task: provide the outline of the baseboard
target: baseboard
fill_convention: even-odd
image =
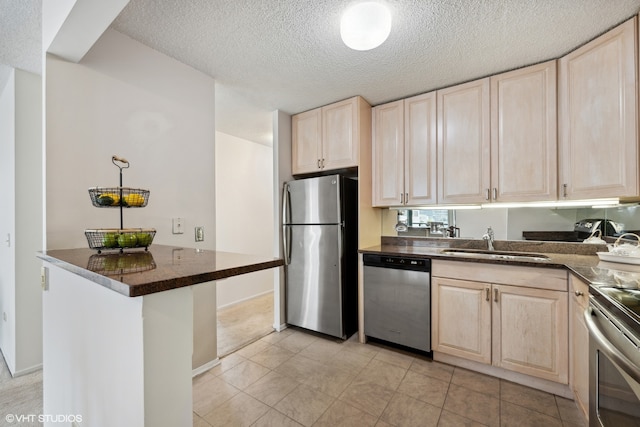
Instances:
[[[568,384],[562,384],[547,380],[534,377],[485,364],[479,362],[471,361],[459,357],[433,351],[433,360],[464,368],[519,384],[573,400],[574,396]]]
[[[256,298],[264,296],[268,294],[273,294],[274,291],[272,289],[261,293],[252,295],[248,297],[220,306],[217,307],[218,310],[223,309],[229,308],[244,302],[249,301]]]
[[[40,364],[12,373],[12,377],[14,378],[32,373],[41,370],[43,366],[41,362]]]
[[[281,332],[285,329],[287,329],[287,323],[279,325],[274,324],[273,327],[276,332]]]
[[[201,366],[192,370],[192,378],[205,372],[217,366],[221,363],[219,358],[217,358],[213,360],[209,362],[208,362]]]

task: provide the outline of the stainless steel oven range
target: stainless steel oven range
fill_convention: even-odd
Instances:
[[[597,287],[591,290],[589,307],[585,314],[586,323],[590,333],[589,374],[589,426],[594,427],[617,427],[640,426],[640,322],[640,289],[628,289],[616,287]]]

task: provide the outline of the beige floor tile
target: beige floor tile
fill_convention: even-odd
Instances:
[[[369,344],[362,344],[356,339],[351,338],[343,344],[343,350],[350,351],[364,357],[372,358],[381,350],[377,347]]]
[[[213,427],[224,427],[233,426],[242,427],[251,425],[262,416],[268,412],[270,408],[266,405],[250,396],[241,392],[203,417]]]
[[[206,422],[203,418],[199,417],[195,412],[193,415],[193,427],[210,427],[210,424]]]
[[[338,367],[346,371],[355,373],[356,374],[360,372],[371,360],[374,355],[368,356],[363,355],[345,348],[338,352],[333,358],[332,362]]]
[[[338,399],[377,417],[381,415],[384,409],[393,396],[394,391],[379,384],[365,379],[355,379],[345,390]]]
[[[427,427],[436,427],[440,416],[441,409],[405,395],[396,393],[387,406],[380,418],[386,422],[398,427],[412,427],[416,426]]]
[[[274,406],[279,401],[296,388],[299,384],[298,382],[288,377],[272,371],[248,387],[245,392],[255,398],[270,406]]]
[[[501,386],[500,396],[501,400],[509,402],[556,418],[560,418],[554,395],[518,384],[503,380]]]
[[[198,415],[203,416],[238,394],[241,391],[217,377],[205,376],[197,381],[195,379],[192,391],[193,399],[193,409]]]
[[[384,421],[379,419],[377,423],[376,422],[375,427],[394,427],[391,424],[387,423]]]
[[[269,293],[226,308],[219,309],[217,313],[217,335],[218,355],[223,356],[231,353],[273,332],[273,294]]]
[[[302,427],[302,425],[274,409],[270,409],[267,413],[258,419],[251,427]]]
[[[342,345],[334,340],[322,338],[319,338],[301,351],[300,354],[311,359],[324,363],[327,362],[331,362],[336,354],[342,350]]]
[[[492,397],[499,398],[500,396],[500,379],[461,368],[456,367],[452,376],[451,383],[479,392]]]
[[[305,426],[310,426],[325,412],[335,399],[310,387],[305,385],[301,385],[277,403],[274,408],[285,415]]]
[[[453,366],[438,362],[435,361],[416,358],[412,363],[409,370],[427,376],[438,379],[442,381],[450,382],[453,375],[454,370]]]
[[[579,425],[584,425],[584,418],[580,411],[573,400],[568,399],[557,396],[555,398],[558,408],[560,416],[563,422],[567,423],[571,423]]]
[[[491,427],[495,427],[499,426],[500,416],[500,400],[485,393],[474,391],[452,383],[449,388],[443,409],[473,420]]]
[[[274,344],[295,353],[298,353],[320,338],[305,332],[294,331],[290,335],[281,340]]]
[[[263,351],[272,345],[268,343],[260,340],[257,340],[247,345],[236,352],[239,355],[248,359],[257,354]]]
[[[207,372],[213,375],[218,376],[222,373],[232,368],[247,360],[238,354],[234,353],[221,358],[220,363],[216,366]]]
[[[312,360],[300,355],[296,354],[288,360],[284,362],[276,368],[274,370],[299,382],[304,383],[308,377],[316,373],[324,370],[326,366],[319,362]]]
[[[273,345],[269,345],[267,348],[258,353],[254,355],[249,359],[256,363],[257,363],[270,369],[274,369],[281,365],[296,354],[290,351],[283,348]]]
[[[392,350],[385,348],[380,348],[374,359],[388,363],[399,367],[404,369],[408,369],[412,363],[415,358],[408,353],[403,352],[399,350]]]
[[[379,360],[375,358],[369,362],[365,368],[359,373],[358,378],[363,379],[377,383],[385,387],[395,391],[400,384],[406,373],[407,369]]]
[[[218,376],[226,382],[242,390],[243,390],[270,372],[270,369],[251,361],[247,360],[226,371]]]
[[[397,390],[398,392],[430,404],[440,408],[444,405],[445,398],[449,387],[449,383],[414,372],[410,370],[405,376]]]
[[[442,410],[439,421],[437,426],[440,427],[484,427],[485,425],[472,420],[450,412]]]
[[[270,344],[274,344],[278,342],[287,337],[293,333],[293,329],[285,329],[279,332],[275,331],[261,338],[260,340],[266,342]]]
[[[347,372],[337,367],[324,366],[325,368],[317,371],[308,376],[303,383],[333,397],[338,397],[355,378],[356,374]]]
[[[562,427],[562,423],[560,419],[552,417],[530,409],[502,400],[500,413],[501,427],[538,427],[542,426],[547,427]]]
[[[377,418],[363,411],[345,403],[339,400],[337,400],[329,407],[313,426],[316,427],[363,427],[376,426]]]

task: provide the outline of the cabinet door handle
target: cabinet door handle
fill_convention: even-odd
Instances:
[[[493,199],[494,201],[497,200],[497,189],[495,186],[493,189]]]
[[[401,193],[401,202],[399,203],[404,204],[404,193]]]
[[[563,198],[566,198],[567,196],[567,192],[568,184],[564,183],[566,184],[563,184]]]
[[[498,289],[494,289],[494,302],[498,302],[498,291],[499,293]]]
[[[580,297],[578,296],[582,296],[585,294],[581,291],[577,290],[573,293],[575,293],[575,296]]]
[[[489,201],[490,199],[490,190],[488,187],[485,191],[485,200]]]
[[[323,158],[321,163],[322,165],[322,169],[324,169],[325,165],[325,159]]]
[[[485,290],[486,297],[486,301],[490,301],[490,290],[491,289],[487,288]]]
[[[408,197],[408,193],[405,193],[405,199],[404,197],[405,203],[406,204],[408,204],[408,199],[409,201]]]
[[[317,166],[319,170],[321,167],[321,161],[319,158],[317,161]]]

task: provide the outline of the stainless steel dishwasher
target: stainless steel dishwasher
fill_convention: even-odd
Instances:
[[[364,331],[366,336],[382,340],[427,352],[431,352],[431,313],[430,280],[431,260],[427,259],[369,254],[363,254],[364,272]]]

